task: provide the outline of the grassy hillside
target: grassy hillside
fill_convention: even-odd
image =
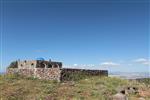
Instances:
[[[14,75],[0,75],[0,90],[1,88],[0,96],[1,100],[47,100],[93,100],[108,100],[112,95],[116,94],[118,90],[124,87],[131,86],[137,87],[146,91],[149,91],[150,89],[148,85],[144,83],[145,81],[140,82],[123,80],[122,79],[106,77],[101,78],[99,77],[92,77],[86,78],[79,80],[67,82],[62,82],[58,83],[57,81],[49,81],[36,79],[31,77],[30,78],[22,77],[24,76]],[[132,94],[128,96],[130,98],[129,99],[133,100],[141,96],[142,95],[136,94]],[[147,96],[143,96],[146,100],[150,100],[150,97],[146,95]],[[147,78],[146,83],[150,81]]]

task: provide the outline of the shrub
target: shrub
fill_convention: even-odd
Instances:
[[[18,68],[18,64],[17,61],[15,61],[11,62],[11,64],[7,67],[10,68]]]
[[[89,75],[87,73],[81,72],[77,72],[79,73],[65,73],[64,77],[63,75],[63,80],[70,81],[78,81],[82,79],[87,78]]]
[[[137,81],[141,82],[139,83],[144,83],[148,85],[149,83],[150,85],[150,78],[145,78],[141,79],[137,79]]]

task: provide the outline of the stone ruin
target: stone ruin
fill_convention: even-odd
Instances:
[[[62,68],[62,62],[56,62],[49,60],[50,61],[46,61],[43,59],[39,59],[35,60],[28,60],[20,61],[20,60],[12,62],[7,69],[7,74],[12,74],[16,73],[24,76],[37,78],[41,79],[52,80],[62,81],[67,80],[72,80],[70,76],[81,74],[93,76],[108,76],[108,71],[106,70],[94,70],[80,69],[64,68]]]

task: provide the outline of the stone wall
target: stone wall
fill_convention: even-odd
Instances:
[[[24,60],[25,61],[18,61],[18,68],[21,69],[32,69],[36,67],[37,61],[35,60],[28,61]]]
[[[37,68],[36,67],[34,76],[40,79],[53,80],[58,80],[59,82],[60,78],[60,74],[61,70],[58,68]]]
[[[70,76],[74,75],[74,76],[78,75],[79,76],[81,74],[92,76],[108,76],[108,71],[106,70],[94,70],[78,69],[73,69],[65,68],[61,69],[57,68],[35,68],[27,69],[23,68],[25,69],[13,68],[8,68],[7,70],[7,74],[12,74],[17,73],[21,75],[23,75],[29,77],[33,77],[41,79],[52,80],[56,80],[60,81],[60,80],[62,81],[67,80],[71,80]]]
[[[40,68],[28,69],[24,69],[12,68],[8,68],[7,70],[7,74],[12,74],[17,73],[21,75],[23,75],[29,77],[33,77],[41,79],[52,80],[58,80],[59,82],[60,78],[60,71],[62,71],[58,68]]]
[[[93,76],[101,76],[99,77],[104,76],[108,76],[108,71],[106,70],[94,70],[80,69],[74,69],[68,68],[64,68],[62,69],[61,70],[61,76],[60,80],[62,81],[67,80],[72,80],[71,77],[72,79],[74,74],[75,77],[80,77],[80,74],[82,78],[82,75]]]

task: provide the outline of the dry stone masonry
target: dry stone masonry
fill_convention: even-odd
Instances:
[[[62,62],[56,62],[49,60],[50,61],[46,61],[43,59],[39,59],[35,60],[31,60],[27,61],[28,60],[20,61],[20,60],[12,62],[8,68],[7,69],[7,74],[15,74],[15,73],[29,77],[39,78],[40,79],[53,80],[62,81],[67,80],[71,80],[71,77],[69,76],[73,75],[77,74],[77,75],[82,73],[82,74],[94,76],[108,76],[108,71],[106,70],[93,70],[79,69],[63,68],[62,67]]]

